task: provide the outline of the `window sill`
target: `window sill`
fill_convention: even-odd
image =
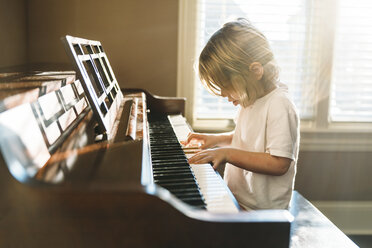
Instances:
[[[196,119],[198,120],[194,120],[191,124],[193,129],[197,132],[217,133],[222,132],[228,132],[233,130],[235,126],[234,121],[231,119]]]
[[[312,122],[303,121],[301,123],[301,127],[300,150],[305,151],[324,151],[328,152],[332,151],[353,152],[361,152],[372,151],[372,123],[335,123],[329,124],[328,128],[323,128],[315,127]],[[224,132],[228,132],[234,130],[234,124],[233,120],[221,119],[197,119],[192,124],[193,129],[197,132],[207,132],[211,133]]]

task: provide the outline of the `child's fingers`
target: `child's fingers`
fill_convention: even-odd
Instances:
[[[199,157],[197,158],[189,159],[189,164],[203,164],[208,163],[213,159],[209,157]]]
[[[196,163],[194,162],[198,161],[199,157],[199,153],[198,153],[193,156],[189,158],[188,157],[188,162],[191,164]]]
[[[200,148],[200,147],[204,142],[201,135],[194,133],[190,133],[185,141],[181,142],[181,143],[184,147],[191,148]]]
[[[201,149],[205,149],[209,148],[209,144],[208,146],[206,142],[205,144],[204,140],[203,142],[200,142],[199,145]]]
[[[181,145],[186,146],[188,144],[186,140],[181,140],[180,143]]]
[[[190,143],[191,140],[196,138],[196,139],[200,136],[198,134],[191,132],[190,132],[187,137],[186,144]]]
[[[188,162],[191,164],[199,164],[208,163],[212,161],[213,161],[213,157],[207,152],[200,152],[196,154],[188,159]]]

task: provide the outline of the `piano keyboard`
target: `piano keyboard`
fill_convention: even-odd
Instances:
[[[214,212],[234,213],[239,211],[238,205],[220,175],[214,170],[210,164],[197,164],[188,165],[187,158],[179,142],[185,140],[191,129],[181,115],[174,115],[166,117],[159,117],[153,118],[150,113],[149,120],[150,143],[154,178],[154,182],[167,189],[181,200],[196,207],[205,208],[209,211]]]
[[[148,117],[150,141],[151,156],[153,171],[154,182],[168,190],[178,198],[186,203],[199,208],[204,208],[206,207],[205,203],[195,179],[194,175],[188,163],[185,155],[182,150],[181,146],[166,116],[155,116],[150,113]]]

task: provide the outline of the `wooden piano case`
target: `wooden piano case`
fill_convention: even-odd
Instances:
[[[156,112],[180,113],[184,111],[184,99],[157,97],[146,92],[133,89],[125,90],[114,120],[109,134],[102,132],[89,103],[80,81],[75,79],[75,74],[63,72],[43,72],[49,76],[36,74],[28,75],[28,80],[3,76],[1,84],[9,89],[1,97],[0,128],[0,148],[2,153],[0,167],[0,247],[7,247],[151,247],[188,247],[192,246],[209,247],[224,247],[232,245],[245,245],[248,237],[249,243],[269,247],[288,247],[291,215],[284,211],[243,212],[236,214],[215,214],[196,209],[183,203],[164,189],[151,183],[150,162],[146,129],[146,115],[148,110]],[[128,125],[133,102],[140,102],[142,107],[137,109],[135,133],[137,138],[128,136]]]

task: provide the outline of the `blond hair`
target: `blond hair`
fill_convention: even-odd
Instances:
[[[249,22],[245,19],[239,19],[235,21],[226,23],[223,27],[213,34],[202,51],[199,58],[199,76],[201,81],[208,91],[215,95],[221,95],[221,89],[232,90],[238,94],[242,105],[245,107],[253,104],[255,100],[263,96],[276,82],[278,78],[278,69],[273,54],[266,37]],[[259,62],[263,67],[263,74],[260,80],[252,80],[252,73],[249,68],[253,62]]]

